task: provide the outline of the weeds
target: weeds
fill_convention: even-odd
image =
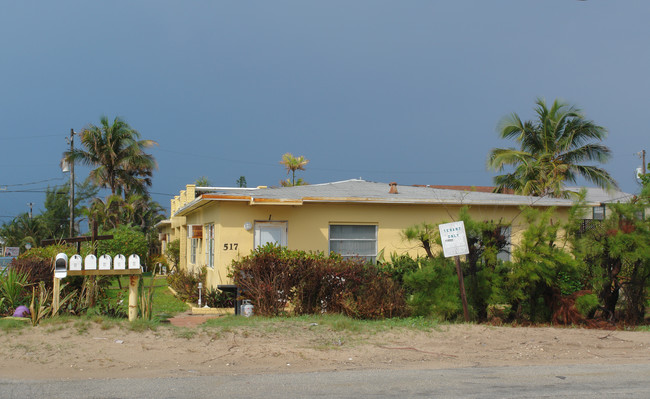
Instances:
[[[185,328],[178,328],[180,329],[175,329],[174,334],[175,337],[180,338],[188,339],[188,340],[196,336],[197,335],[197,331],[193,329]]]
[[[126,328],[131,331],[137,332],[152,331],[156,331],[159,326],[159,322],[152,320],[148,320],[138,319],[133,321],[126,324]]]
[[[0,330],[6,333],[11,332],[17,331],[21,330],[28,325],[25,321],[29,319],[0,319]]]
[[[12,268],[7,268],[0,276],[0,295],[4,298],[7,305],[12,309],[14,309],[20,305],[24,297],[24,290],[27,285],[28,279],[27,274],[17,271]]]

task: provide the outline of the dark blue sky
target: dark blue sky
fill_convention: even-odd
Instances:
[[[0,2],[0,223],[28,209],[27,202],[35,203],[35,212],[42,210],[44,186],[66,183],[68,175],[60,172],[59,163],[71,127],[79,132],[87,123],[98,123],[100,115],[121,116],[145,137],[160,143],[152,152],[159,162],[152,189],[155,199],[168,208],[171,195],[203,175],[215,186],[232,186],[242,174],[250,186],[275,185],[287,176],[279,161],[285,151],[304,156],[311,161],[301,176],[310,184],[355,178],[404,184],[443,184],[490,185],[494,173],[485,169],[489,149],[511,145],[498,139],[495,127],[502,117],[512,112],[531,119],[536,97],[561,98],[582,107],[587,117],[610,130],[606,143],[613,151],[613,158],[606,166],[626,192],[637,192],[633,171],[641,163],[635,152],[650,148],[647,118],[650,102],[650,2],[645,0],[618,2],[601,0],[477,1],[248,1],[127,1],[94,2],[78,1]]]

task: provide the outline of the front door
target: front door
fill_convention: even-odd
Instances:
[[[287,222],[255,222],[255,247],[266,245],[268,243],[273,243],[280,246],[287,246]]]

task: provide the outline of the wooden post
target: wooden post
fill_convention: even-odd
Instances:
[[[58,312],[60,305],[60,279],[55,277],[54,277],[53,281],[53,285],[52,310],[52,315],[55,316],[59,313]]]
[[[133,321],[137,319],[137,309],[138,297],[137,293],[138,289],[139,275],[130,275],[129,294],[129,304],[128,317],[129,321]]]
[[[465,288],[464,285],[464,281],[460,263],[460,256],[455,256],[456,269],[457,271],[459,281],[460,291],[464,314],[464,318],[466,322],[470,322],[469,316],[468,307]]]

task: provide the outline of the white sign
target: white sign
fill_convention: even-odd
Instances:
[[[456,222],[438,225],[441,238],[444,255],[446,257],[450,257],[464,255],[469,253],[469,249],[465,231],[464,222],[460,221],[461,222]]]
[[[5,247],[5,251],[4,256],[7,257],[18,257],[20,252],[20,248],[18,247]]]

